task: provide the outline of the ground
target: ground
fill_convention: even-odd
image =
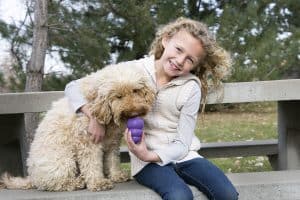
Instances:
[[[201,142],[217,142],[240,141],[267,139],[277,139],[277,118],[276,103],[271,103],[256,103],[238,104],[230,108],[226,108],[225,106],[218,111],[205,113],[203,117],[199,116],[196,131],[197,136],[200,138]],[[271,170],[271,167],[266,156],[260,156],[256,157],[241,157],[227,158],[209,159],[221,168],[225,172],[242,172],[265,171]]]

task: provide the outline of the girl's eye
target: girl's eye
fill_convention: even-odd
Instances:
[[[177,47],[176,46],[176,50],[179,52],[182,52],[181,48]]]
[[[193,65],[194,61],[192,58],[191,58],[188,58],[189,62],[191,62]]]

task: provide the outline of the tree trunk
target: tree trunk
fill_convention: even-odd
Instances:
[[[34,20],[33,41],[31,57],[29,63],[27,64],[26,75],[26,85],[25,90],[26,92],[37,91],[41,91],[44,69],[44,65],[47,47],[48,33],[47,19],[48,15],[48,0],[35,0]],[[22,159],[23,164],[24,174],[27,174],[26,165],[26,159],[28,155],[29,148],[34,136],[35,131],[38,125],[39,119],[39,113],[25,113],[24,117],[25,119],[25,133],[21,137],[21,142],[20,140],[21,145]]]

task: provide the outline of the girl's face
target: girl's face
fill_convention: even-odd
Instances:
[[[171,37],[167,37],[163,38],[162,42],[163,48],[164,46],[164,51],[160,59],[159,59],[165,75],[171,79],[178,76],[184,75],[190,72],[194,67],[196,65],[200,62],[200,59],[204,57],[204,50],[200,41],[191,35],[191,34],[184,30],[181,30]]]

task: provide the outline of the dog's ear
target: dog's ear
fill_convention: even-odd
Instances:
[[[101,86],[106,83],[106,82],[101,79],[102,75],[101,77],[102,70],[100,70],[98,71],[80,79],[80,89],[82,93],[88,102],[94,101],[98,96],[98,90],[99,88],[103,88],[106,86]]]
[[[95,88],[89,88],[89,89],[86,93],[85,97],[87,100],[88,101],[94,101],[97,97],[97,89]]]
[[[80,82],[80,89],[83,95],[88,102],[94,101],[96,98],[98,94],[98,90],[96,89],[98,89],[97,85],[91,80],[87,78],[89,77],[87,77],[83,78]]]
[[[142,90],[144,93],[145,100],[151,105],[152,105],[155,99],[155,89],[150,85],[146,79],[143,79],[142,82],[143,88]]]
[[[99,123],[103,124],[107,124],[111,121],[112,117],[112,113],[109,102],[109,98],[108,95],[106,95],[104,91],[99,91],[101,92],[97,92],[97,94],[95,98],[89,103],[90,107],[90,110],[93,116],[97,119]]]

